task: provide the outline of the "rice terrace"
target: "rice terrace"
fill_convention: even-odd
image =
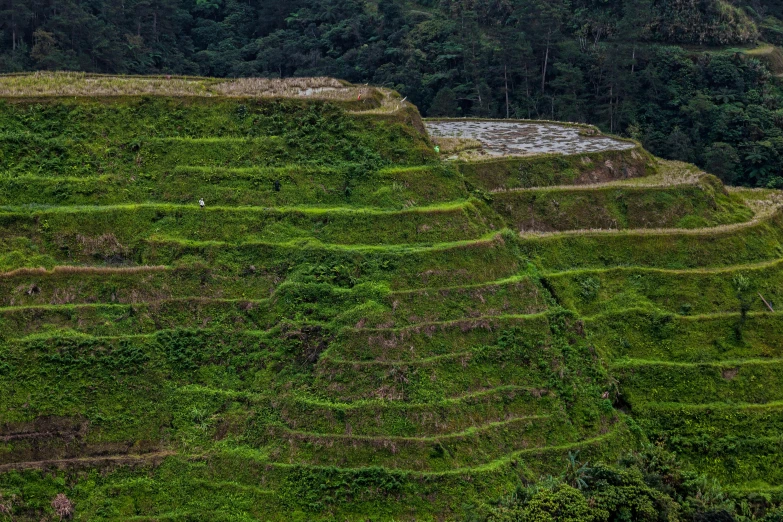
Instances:
[[[665,455],[674,455],[700,484],[701,500],[719,482],[722,497],[744,502],[781,502],[783,490],[783,191],[726,187],[718,178],[687,163],[656,158],[635,141],[603,135],[593,126],[552,122],[426,119],[395,91],[323,78],[279,80],[38,73],[0,77],[0,520],[395,520],[504,520],[504,501],[519,488],[558,476],[574,491],[594,476],[634,498],[635,510],[613,520],[677,520],[678,513],[635,472],[606,472],[633,457],[668,487]],[[607,520],[617,497],[597,494],[583,520]]]

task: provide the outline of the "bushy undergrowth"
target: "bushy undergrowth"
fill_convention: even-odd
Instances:
[[[231,162],[232,167],[281,166],[291,163],[330,165],[356,164],[358,173],[391,165],[419,164],[432,156],[422,137],[402,121],[390,119],[373,119],[349,114],[333,104],[259,99],[229,100],[222,98],[194,101],[185,99],[150,97],[146,98],[129,98],[122,103],[103,103],[89,99],[37,100],[3,101],[0,105],[0,119],[4,133],[0,134],[1,165],[7,174],[35,174],[48,177],[67,176],[81,177],[105,173],[141,176],[169,171],[179,165],[219,167]]]
[[[118,97],[109,99],[19,99],[0,102],[0,493],[0,519],[39,520],[72,509],[74,519],[271,520],[722,520],[731,517],[772,521],[780,497],[751,495],[775,486],[780,406],[779,316],[767,310],[780,302],[781,213],[750,214],[748,193],[727,193],[713,177],[672,186],[621,183],[599,188],[573,186],[654,174],[658,165],[641,149],[564,157],[548,156],[455,165],[437,162],[411,111],[357,114],[332,103],[235,98]],[[684,229],[519,236],[515,230],[532,219],[554,230],[607,225],[609,214],[626,228],[669,226]],[[659,448],[639,449],[650,440],[678,452],[679,461]],[[716,477],[735,489],[731,495],[710,480]],[[736,435],[750,425],[754,435]]]
[[[755,520],[769,522],[780,520],[783,509],[762,500],[756,502],[737,499],[721,487],[720,483],[682,468],[674,454],[667,452],[660,447],[650,445],[609,465],[582,461],[578,454],[571,453],[560,475],[534,484],[518,487],[515,492],[498,500],[486,520],[492,522],[543,521],[613,521],[620,520],[673,522],[678,521],[746,521]]]
[[[611,187],[566,190],[562,189],[499,192],[492,195],[492,207],[516,229],[522,231],[554,231],[591,229],[694,228],[749,221],[753,214],[740,197],[724,193],[723,188],[717,180],[706,178],[699,184],[655,188]]]

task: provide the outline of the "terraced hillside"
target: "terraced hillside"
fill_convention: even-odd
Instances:
[[[778,259],[783,257],[783,216],[777,191],[726,190],[717,179],[682,164],[658,161],[635,144],[596,136],[586,126],[577,139],[601,139],[600,150],[572,155],[547,154],[452,162],[437,157],[416,110],[391,92],[313,79],[299,84],[195,79],[127,79],[59,75],[0,78],[0,402],[0,503],[19,520],[41,520],[56,493],[67,493],[78,520],[453,520],[545,474],[559,474],[571,453],[589,461],[613,462],[648,439],[663,441],[695,466],[740,489],[767,490],[779,486],[781,325],[757,294],[773,307],[782,302]]]

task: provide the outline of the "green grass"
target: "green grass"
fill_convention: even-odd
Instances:
[[[402,328],[391,328],[367,329],[349,328],[343,329],[338,338],[339,343],[333,353],[344,359],[354,359],[358,361],[400,361],[434,357],[464,352],[477,345],[497,339],[510,329],[520,328],[529,335],[545,335],[549,333],[549,317],[546,313],[527,316],[493,316],[434,323],[423,322]]]
[[[664,187],[608,186],[596,189],[575,187],[571,190],[557,189],[552,190],[514,191],[492,193],[492,207],[515,229],[521,231],[556,231],[586,229],[695,228],[748,221],[753,215],[739,196],[725,193],[718,179],[705,177],[698,184]]]
[[[445,434],[466,430],[475,424],[477,419],[493,422],[514,417],[548,414],[557,407],[557,397],[539,389],[505,385],[495,388],[444,400],[421,403],[392,402],[381,399],[343,403],[318,400],[305,395],[271,400],[272,405],[280,410],[280,420],[290,427],[296,429],[306,425],[308,430],[325,433],[379,436],[417,437]]]
[[[690,315],[747,311],[769,311],[761,296],[772,306],[783,305],[783,262],[776,260],[771,262],[709,270],[675,270],[632,268],[618,268],[574,271],[548,275],[546,279],[560,303],[584,315],[589,316],[631,308],[648,308],[685,316]]]
[[[270,465],[251,450],[223,451],[196,459],[170,458],[157,467],[143,466],[133,469],[119,469],[107,474],[87,471],[77,487],[66,487],[61,477],[33,472],[6,474],[0,483],[5,491],[20,492],[31,508],[43,509],[47,502],[42,501],[64,489],[80,508],[76,516],[86,520],[97,518],[143,520],[177,519],[206,516],[213,520],[227,520],[240,515],[268,520],[311,520],[324,512],[348,519],[357,519],[371,512],[379,520],[420,517],[420,513],[432,513],[449,517],[461,516],[464,508],[450,500],[458,493],[474,498],[501,493],[519,484],[519,473],[531,477],[559,470],[557,463],[566,458],[568,451],[580,450],[587,458],[611,460],[617,456],[609,448],[630,442],[627,432],[620,429],[581,444],[564,445],[544,450],[523,450],[473,472],[471,481],[465,481],[465,469],[455,469],[448,472],[419,473],[370,467],[356,470],[322,467]],[[350,484],[365,484],[361,489],[352,488]]]
[[[609,358],[624,358],[687,362],[714,362],[727,359],[778,357],[783,354],[779,341],[783,318],[779,313],[773,314],[762,312],[748,314],[744,320],[740,313],[731,313],[702,316],[680,316],[652,310],[625,310],[620,312],[593,317],[586,322],[596,347]]]
[[[209,79],[176,79],[154,96],[135,95],[163,80],[53,76],[0,78],[0,129],[0,504],[8,502],[16,520],[53,519],[51,499],[62,491],[76,504],[75,520],[463,520],[527,484],[564,472],[570,453],[582,462],[611,464],[649,440],[673,449],[693,468],[751,492],[776,488],[781,401],[780,315],[766,311],[758,292],[777,308],[781,299],[782,213],[773,211],[779,193],[728,190],[688,165],[659,162],[641,149],[569,156],[538,156],[467,163],[438,161],[416,111],[380,89],[362,106],[339,94],[306,100],[294,92],[303,81],[219,84]],[[251,86],[267,89],[261,97],[244,97]],[[103,97],[82,96],[89,85]]]
[[[426,205],[465,199],[467,195],[458,176],[450,169],[439,165],[377,169],[356,163],[344,168],[327,167],[302,163],[293,163],[278,167],[194,167],[185,163],[163,174],[141,173],[137,175],[104,174],[86,177],[61,176],[52,177],[42,174],[0,175],[0,205],[27,205],[31,207],[50,205],[108,205],[131,204],[138,202],[179,204],[196,206],[199,198],[205,198],[209,207],[222,205],[270,207],[311,206],[400,209],[414,205]]]
[[[13,307],[0,309],[0,339],[14,339],[45,332],[70,332],[102,337],[107,336],[111,337],[129,335],[150,334],[160,329],[187,328],[213,328],[217,325],[225,329],[240,330],[249,328],[264,329],[274,322],[277,316],[271,309],[269,300],[230,299],[229,300],[194,298],[169,299],[146,303],[124,304],[49,305],[27,307]]]
[[[389,469],[401,468],[416,471],[447,471],[454,468],[478,466],[519,450],[558,445],[573,442],[573,430],[562,424],[540,417],[521,417],[469,428],[461,432],[454,432],[447,435],[416,438],[383,436],[375,437],[311,434],[269,427],[264,439],[277,441],[277,447],[270,449],[270,455],[275,461],[316,465],[331,465],[346,468],[360,467],[369,461]],[[348,454],[339,447],[344,444],[352,446],[352,451]]]
[[[4,130],[0,137],[0,168],[8,174],[83,177],[110,174],[136,178],[163,174],[180,165],[248,167],[263,166],[281,167],[291,163],[310,163],[317,166],[355,163],[356,167],[344,173],[351,178],[361,176],[362,172],[392,165],[420,165],[433,157],[424,137],[398,118],[369,119],[351,114],[330,103],[286,100],[238,99],[216,98],[198,101],[179,98],[122,98],[113,104],[89,98],[41,100],[6,100],[0,103],[0,117]]]
[[[631,403],[667,402],[690,403],[705,403],[714,402],[717,397],[726,402],[766,403],[783,399],[783,390],[781,378],[783,374],[783,360],[752,359],[726,360],[709,363],[668,362],[640,360],[635,360],[617,362],[613,371],[623,383],[623,393],[627,401]]]
[[[521,157],[502,158],[473,162],[458,162],[457,166],[470,186],[483,191],[497,191],[520,188],[577,184],[587,184],[598,181],[605,181],[641,177],[657,173],[658,167],[653,157],[638,147],[630,150],[579,154],[570,156],[555,154]]]
[[[726,484],[742,484],[756,482],[778,484],[782,479],[780,450],[783,440],[780,435],[783,418],[780,403],[774,402],[761,405],[716,403],[693,406],[677,404],[653,404],[641,406],[635,411],[640,423],[652,438],[664,441],[696,466],[698,470],[719,478]]]
[[[155,266],[127,267],[96,267],[60,266],[52,271],[38,269],[7,272],[0,279],[3,298],[0,302],[2,307],[103,303],[141,304],[147,302],[153,303],[165,299],[206,296],[225,299],[264,299],[273,291],[275,274],[259,270],[236,271],[203,265],[192,264],[170,268]]]
[[[137,243],[162,237],[199,241],[286,243],[295,240],[309,239],[323,243],[352,244],[431,244],[482,237],[494,229],[500,228],[500,221],[485,218],[479,202],[418,208],[414,210],[390,212],[350,209],[269,209],[257,207],[228,207],[212,206],[202,209],[197,206],[141,205],[90,207],[60,207],[28,212],[7,212],[0,215],[0,220],[4,225],[3,237],[22,236],[45,247],[78,251],[85,249],[91,238],[112,237],[113,248],[132,251]],[[372,233],[382,228],[388,232],[388,236],[379,236]]]
[[[679,232],[670,230],[659,233],[652,231],[630,231],[611,234],[596,232],[538,237],[525,237],[520,240],[520,251],[538,265],[550,271],[627,266],[674,269],[723,267],[768,261],[783,257],[783,212],[778,211],[770,217],[738,227],[720,227]]]

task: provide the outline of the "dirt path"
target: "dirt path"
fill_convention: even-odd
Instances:
[[[87,467],[103,467],[111,465],[144,464],[148,463],[153,464],[157,464],[167,457],[176,454],[172,451],[162,451],[158,452],[141,454],[132,454],[112,455],[93,457],[84,457],[68,459],[60,459],[36,461],[17,462],[0,465],[0,473],[15,470],[58,468]]]

